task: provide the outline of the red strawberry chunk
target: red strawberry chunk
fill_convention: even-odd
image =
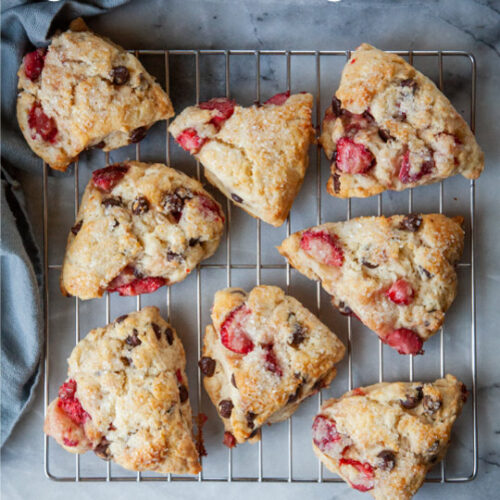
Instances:
[[[183,380],[182,374],[180,369],[177,369],[175,373],[176,375],[177,380],[179,384],[182,384]]]
[[[206,102],[200,103],[199,106],[201,109],[212,110],[216,110],[219,112],[219,116],[215,116],[209,121],[219,129],[225,121],[232,116],[236,102],[228,98],[214,98]]]
[[[341,456],[344,451],[349,447],[352,442],[349,437],[341,434],[337,431],[335,419],[334,420],[322,415],[317,415],[314,420],[312,430],[314,444],[318,447],[320,451],[334,458]]]
[[[38,103],[34,103],[29,112],[28,119],[28,124],[30,128],[40,135],[43,140],[51,143],[55,142],[58,130],[54,119],[46,115],[43,110],[41,105]],[[33,139],[37,136],[35,135]]]
[[[129,170],[129,166],[121,164],[116,164],[97,170],[92,173],[92,179],[94,186],[102,191],[107,192],[111,191],[120,181]]]
[[[402,183],[406,184],[416,182],[421,179],[425,175],[430,174],[434,167],[434,161],[432,160],[425,161],[423,162],[419,171],[411,173],[410,151],[406,151],[401,160],[401,164],[399,174],[399,179]]]
[[[355,468],[359,472],[359,477],[355,483],[350,482],[351,486],[356,489],[360,491],[365,492],[373,489],[375,476],[373,468],[369,463],[363,463],[357,460],[346,458],[341,458],[339,461],[339,466],[350,466]]]
[[[306,253],[323,264],[338,267],[342,266],[344,258],[343,251],[338,242],[338,237],[334,235],[333,236],[325,230],[315,230],[312,229],[304,231],[301,237],[300,246]]]
[[[393,283],[386,293],[387,297],[393,302],[399,305],[409,305],[412,301],[414,297],[414,291],[411,285],[407,281],[403,279],[399,279]]]
[[[59,394],[58,405],[73,422],[79,425],[84,424],[91,416],[84,410],[79,401],[75,396],[76,386],[76,382],[72,379],[70,379],[61,386],[59,390]],[[77,442],[75,445],[67,445],[70,446],[76,446]]]
[[[394,348],[401,354],[411,354],[415,355],[419,354],[423,354],[424,351],[422,350],[423,342],[419,335],[415,332],[406,328],[401,328],[390,332],[385,338],[381,338],[383,342]]]
[[[77,440],[73,440],[66,438],[68,437],[63,437],[63,441],[64,445],[70,447],[74,447],[78,445],[79,443],[79,441]]]
[[[39,48],[34,51],[29,53],[24,56],[24,69],[26,77],[33,81],[37,80],[41,73],[43,69],[46,52],[46,48]]]
[[[363,396],[366,395],[366,392],[362,389],[358,387],[356,388],[354,388],[352,392],[353,392],[354,396],[355,395]]]
[[[357,143],[352,139],[348,137],[342,137],[337,141],[336,158],[336,165],[339,170],[346,173],[355,174],[364,174],[375,165],[375,159],[372,153],[362,144]]]
[[[265,354],[265,361],[264,365],[267,370],[281,377],[284,374],[281,368],[275,352],[273,348],[273,344],[268,344],[263,347]]]
[[[225,219],[224,215],[215,201],[202,194],[199,194],[199,205],[203,214],[207,217],[217,217],[224,221]]]
[[[151,293],[155,292],[159,288],[167,284],[167,280],[162,277],[147,277],[143,278],[138,278],[126,284],[121,285],[114,288],[112,287],[108,287],[108,292],[118,292],[122,296],[134,296],[142,294]]]
[[[180,133],[176,138],[176,140],[183,149],[195,155],[207,141],[207,138],[200,138],[194,128],[187,128]]]
[[[290,91],[286,91],[286,92],[276,94],[265,102],[264,104],[266,104],[281,105],[285,103],[290,96]]]
[[[229,448],[232,448],[236,446],[236,440],[234,436],[234,435],[227,431],[224,433],[223,444]]]
[[[254,345],[252,341],[248,336],[244,328],[244,324],[251,311],[243,303],[242,305],[230,312],[225,319],[220,328],[221,342],[226,348],[236,353],[242,354],[246,354],[250,352],[254,349]]]

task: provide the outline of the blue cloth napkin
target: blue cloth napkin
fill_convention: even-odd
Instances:
[[[41,178],[40,160],[28,147],[19,129],[16,118],[17,71],[23,55],[35,46],[45,46],[56,29],[66,29],[70,21],[76,17],[95,16],[130,0],[108,0],[41,2],[17,0],[2,0],[1,86],[2,90],[1,110],[2,114],[1,164],[2,168],[1,207],[2,219],[0,253],[1,275],[1,437],[0,446],[4,444],[21,415],[32,399],[39,377],[41,356],[43,345],[43,326],[42,273],[40,256],[25,209],[21,188],[15,180],[16,169],[23,169]]]

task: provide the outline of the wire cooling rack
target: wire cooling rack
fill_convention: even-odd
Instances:
[[[143,297],[121,298],[106,294],[103,299],[84,302],[61,297],[57,286],[66,236],[78,211],[80,195],[93,169],[102,167],[104,162],[121,160],[117,156],[134,157],[133,146],[109,154],[85,152],[66,174],[58,174],[43,165],[43,205],[45,333],[44,390],[45,410],[65,378],[66,358],[82,333],[103,325],[124,312],[146,305],[157,305],[178,330],[186,347],[191,401],[194,413],[203,412],[210,416],[204,434],[208,455],[202,459],[203,471],[197,476],[129,472],[110,462],[105,463],[90,454],[73,458],[45,436],[44,451],[44,470],[48,478],[57,481],[240,481],[282,482],[341,482],[339,478],[327,471],[313,455],[310,444],[310,428],[312,419],[323,399],[339,395],[355,386],[386,380],[431,380],[446,373],[445,366],[466,383],[470,391],[470,398],[455,426],[453,439],[446,460],[429,473],[428,482],[464,482],[473,480],[477,473],[478,450],[477,441],[475,280],[474,244],[475,184],[458,176],[437,184],[399,193],[386,193],[364,200],[340,200],[323,195],[329,168],[318,146],[311,147],[309,169],[302,189],[284,228],[273,229],[249,217],[214,190],[214,194],[226,207],[226,236],[216,256],[201,264],[184,282]],[[359,323],[336,313],[318,283],[312,283],[290,268],[273,248],[293,231],[329,220],[341,220],[352,216],[401,213],[414,211],[465,215],[467,232],[464,260],[458,265],[459,294],[447,316],[445,327],[425,344],[426,356],[399,356]],[[209,309],[215,290],[228,286],[242,286],[248,289],[261,282],[280,285],[302,301],[336,332],[347,345],[347,354],[331,387],[305,402],[288,421],[263,429],[261,441],[255,445],[245,444],[231,450],[222,446],[222,425],[202,388],[201,377],[196,365],[201,353],[203,327],[209,323]],[[162,82],[179,112],[185,106],[222,94],[248,104],[284,90],[312,92],[315,97],[314,121],[318,131],[324,111],[337,87],[343,63],[351,56],[349,51],[239,50],[132,50]],[[430,76],[466,117],[474,131],[476,94],[476,64],[473,55],[464,51],[395,51]],[[135,146],[135,160],[161,161],[203,180],[202,167],[179,149],[168,135],[164,124],[156,124],[147,139]]]

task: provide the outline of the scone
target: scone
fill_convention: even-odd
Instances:
[[[403,354],[421,354],[423,342],[436,332],[443,323],[445,313],[455,299],[457,287],[457,275],[454,267],[458,262],[463,250],[464,232],[461,227],[462,217],[449,218],[439,214],[413,214],[388,217],[359,217],[345,222],[329,223],[297,232],[284,240],[278,249],[297,270],[311,279],[321,281],[323,287],[332,297],[332,303],[344,314],[352,314],[374,331],[383,341]]]
[[[202,356],[199,365],[204,377],[204,386],[222,418],[225,428],[224,443],[230,447],[248,440],[252,442],[260,438],[259,428],[263,425],[282,421],[294,413],[304,398],[329,385],[337,373],[335,365],[344,357],[345,348],[341,341],[316,317],[298,301],[276,286],[258,286],[248,294],[240,288],[230,288],[216,292],[211,315],[213,324],[206,327]]]
[[[144,68],[137,58],[112,42],[91,32],[80,18],[72,22],[69,30],[54,37],[48,49],[38,49],[25,56],[18,72],[18,81],[17,119],[22,132],[31,149],[54,169],[63,170],[84,150],[93,146],[109,151],[143,139],[147,131],[156,121],[167,119],[174,115],[170,99],[154,79]]]
[[[157,307],[146,307],[140,311],[119,317],[106,327],[93,330],[75,346],[68,360],[68,378],[60,388],[58,396],[48,407],[43,431],[55,439],[63,448],[72,453],[83,453],[92,450],[101,458],[110,459],[127,469],[137,471],[154,471],[162,473],[197,474],[201,469],[192,433],[192,417],[188,394],[188,384],[185,372],[185,353],[181,342],[174,329],[160,315]]]
[[[288,92],[274,96],[262,105],[256,105],[246,108],[236,105],[234,101],[224,98],[216,98],[184,110],[170,125],[169,130],[179,144],[203,163],[207,179],[236,204],[252,215],[274,226],[279,226],[285,221],[303,181],[308,164],[308,149],[315,136],[311,122],[311,112],[313,104],[313,95],[306,93],[292,95]]]
[[[332,160],[331,173],[327,188],[331,195],[343,198],[372,196],[387,190],[400,190],[439,181],[456,174],[461,174],[468,179],[477,179],[484,168],[484,156],[467,124],[433,82],[398,56],[381,51],[367,44],[362,44],[353,54],[343,70],[340,86],[326,112],[320,141],[328,158]]]
[[[196,266],[200,261],[209,257],[217,250],[224,228],[224,216],[219,204],[204,190],[200,182],[162,164],[149,164],[131,161],[126,163],[112,165],[94,172],[84,194],[75,224],[70,230],[60,281],[63,294],[76,296],[82,299],[101,297],[104,291],[118,292],[122,295],[134,295],[153,292],[159,287],[183,280]]]
[[[381,500],[406,500],[411,498],[421,486],[429,469],[443,459],[450,441],[451,429],[467,398],[467,391],[464,385],[451,374],[432,383],[412,382],[381,383],[349,391],[339,399],[331,399],[325,402],[314,420],[312,434],[314,452],[329,470],[338,474],[352,487],[363,492],[369,491],[374,498]]]

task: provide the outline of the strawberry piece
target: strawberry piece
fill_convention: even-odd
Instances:
[[[316,231],[311,229],[304,232],[301,237],[300,246],[306,253],[317,260],[321,263],[326,265],[338,267],[342,266],[344,258],[343,252],[338,243],[338,237],[334,235],[333,236],[325,230]]]
[[[264,104],[267,105],[265,104],[281,105],[285,103],[290,96],[290,91],[286,91],[286,92],[276,94],[265,102]]]
[[[75,380],[71,379],[61,385],[58,395],[59,397],[57,404],[72,421],[78,425],[84,424],[91,416],[84,410],[79,401],[75,396],[76,388],[76,384]]]
[[[200,138],[194,128],[187,128],[180,133],[175,139],[184,150],[194,154],[198,153],[202,146],[207,142],[208,138]]]
[[[199,106],[201,109],[212,110],[216,110],[219,112],[219,116],[215,116],[209,121],[219,129],[226,120],[232,116],[236,102],[228,98],[214,98],[206,102],[200,103]]]
[[[43,140],[52,143],[54,142],[58,131],[55,120],[44,113],[42,106],[38,103],[34,103],[29,112],[28,117],[28,124],[30,128],[40,135]]]
[[[340,171],[351,174],[364,174],[375,165],[375,159],[373,155],[364,145],[354,142],[354,140],[348,137],[342,137],[337,141],[336,156],[336,166]]]
[[[232,448],[236,446],[236,440],[234,436],[234,435],[227,431],[224,433],[223,444],[229,448]]]
[[[385,338],[381,338],[383,342],[397,350],[399,354],[411,354],[415,355],[419,354],[423,354],[422,346],[423,342],[417,333],[407,328],[401,328],[390,332]]]
[[[274,373],[280,377],[284,374],[280,366],[280,365],[273,348],[273,344],[268,344],[263,346],[265,353],[265,361],[264,365],[266,369],[273,373]]]
[[[24,69],[26,77],[33,81],[37,80],[41,73],[43,69],[46,52],[46,48],[39,48],[34,51],[29,53],[24,56]]]
[[[358,387],[356,388],[354,388],[352,392],[353,392],[354,395],[358,395],[362,396],[366,395],[366,392],[362,389]]]
[[[339,466],[341,467],[347,465],[353,467],[359,472],[360,476],[356,483],[350,483],[352,487],[358,490],[363,492],[370,491],[374,486],[374,480],[375,476],[373,467],[368,463],[363,463],[357,460],[346,458],[341,458],[339,461]]]
[[[414,291],[411,285],[405,279],[400,279],[395,281],[387,291],[386,296],[393,302],[399,305],[409,305],[412,301],[414,297]]]
[[[220,329],[221,341],[226,348],[236,353],[243,354],[247,354],[254,349],[254,345],[252,341],[248,336],[243,325],[247,317],[252,312],[243,304],[229,313],[222,324]]]
[[[344,452],[352,443],[351,439],[347,436],[341,434],[337,431],[336,424],[334,420],[322,415],[317,415],[314,420],[312,430],[314,444],[318,447],[320,451],[334,458],[341,456]]]
[[[136,279],[130,282],[114,288],[112,287],[108,287],[108,292],[118,292],[122,296],[134,296],[142,294],[151,293],[155,292],[159,288],[167,284],[166,278],[161,277],[147,277]]]
[[[225,218],[217,203],[211,199],[204,195],[199,194],[199,205],[203,214],[207,217],[215,217],[213,216],[220,218],[224,223]]]
[[[72,447],[76,447],[79,443],[79,441],[77,440],[73,440],[66,438],[68,437],[63,437],[63,442],[65,446]]]
[[[406,184],[416,182],[421,179],[425,175],[430,174],[434,167],[434,160],[425,161],[423,162],[419,171],[412,173],[411,172],[410,152],[406,151],[401,160],[401,164],[399,174],[399,179],[402,183]]]
[[[120,273],[120,274],[113,279],[108,285],[108,290],[114,290],[125,285],[130,283],[137,278],[134,273],[134,268],[131,266],[126,266]]]
[[[110,192],[119,182],[122,179],[129,169],[129,166],[121,164],[116,164],[94,171],[92,174],[92,179],[94,186],[102,191],[106,192]]]
[[[178,383],[181,384],[183,381],[182,374],[180,369],[177,369],[176,372],[175,372]]]

